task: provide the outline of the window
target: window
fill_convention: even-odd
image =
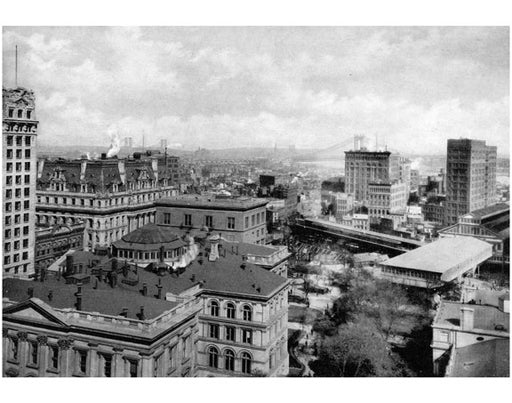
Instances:
[[[246,374],[250,374],[251,372],[252,359],[250,354],[246,352],[243,352],[241,358],[242,356],[242,372]]]
[[[226,329],[226,340],[234,342],[236,341],[235,339],[236,331],[235,327],[227,326]]]
[[[24,178],[24,184],[30,184],[30,175],[25,175]],[[21,182],[21,176],[20,178],[20,184]]]
[[[6,265],[10,264],[11,260],[10,256],[4,256],[4,265]]]
[[[22,157],[22,150],[16,150],[16,157],[17,159],[21,159]]]
[[[164,224],[169,224],[167,225],[171,224],[171,213],[163,213],[163,218]]]
[[[100,354],[100,358],[102,362],[103,374],[104,377],[111,377],[112,373],[112,355],[106,354]]]
[[[31,156],[31,152],[28,148],[26,151],[25,149],[25,158],[30,158]]]
[[[219,337],[219,325],[217,324],[209,324],[209,337],[211,338],[218,339]]]
[[[29,209],[30,203],[27,199],[25,202],[24,200],[24,209]]]
[[[11,176],[7,176],[6,181],[6,185],[12,185],[13,181],[13,177]]]
[[[13,144],[13,136],[7,136],[6,143],[7,146],[12,146]]]
[[[9,161],[6,165],[6,171],[8,172],[12,172],[13,164],[10,162]]]
[[[11,107],[8,111],[8,117],[11,118],[14,116],[14,109],[11,109]]]
[[[205,216],[205,224],[208,228],[212,228],[213,226],[213,217],[209,215]]]
[[[78,373],[83,374],[85,374],[87,369],[87,351],[83,350],[77,350],[77,369]]]
[[[12,189],[8,189],[6,190],[6,194],[5,198],[8,199],[12,198]]]
[[[227,226],[228,229],[235,229],[235,218],[233,217],[228,217],[228,221]]]
[[[29,197],[30,195],[30,188],[26,187],[28,188],[24,188],[24,195],[25,197]]]
[[[25,162],[24,169],[25,167],[25,171],[30,171],[30,162]]]
[[[226,350],[225,355],[225,369],[229,371],[234,371],[235,357],[235,355],[233,351],[231,350]]]
[[[17,338],[11,338],[10,341],[11,341],[10,346],[10,352],[9,350],[10,355],[9,359],[16,361],[18,360],[19,346],[19,342]]]
[[[16,139],[16,145],[18,146],[22,146],[22,136],[17,136]]]
[[[22,167],[22,163],[21,162],[17,162],[15,166],[16,172],[17,172],[21,171]]]
[[[182,349],[183,347],[182,354],[182,361],[184,361],[188,359],[190,355],[190,336],[186,336],[188,337],[184,337],[182,341]]]
[[[213,368],[218,368],[218,359],[219,353],[217,348],[213,346],[210,346],[208,350],[209,366]]]
[[[245,217],[245,228],[248,228],[249,226],[249,217]]]
[[[31,144],[31,137],[29,136],[25,136],[25,144],[26,146],[30,146]]]
[[[39,352],[38,345],[37,341],[31,341],[30,344],[30,362],[28,362],[32,365],[37,365],[38,363],[38,358]]]
[[[169,347],[169,370],[174,370],[176,367],[176,345]]]
[[[26,111],[27,119],[31,119],[31,113],[32,111],[30,110],[28,110]]]
[[[138,361],[136,360],[128,360],[129,370],[129,376],[132,377],[137,377],[138,375]]]
[[[248,329],[242,329],[242,342],[248,344],[252,344],[252,330]]]
[[[4,245],[4,252],[10,252],[11,248],[11,244],[10,242],[6,242]]]
[[[248,321],[252,321],[252,308],[248,305],[244,305],[243,308],[243,320]]]
[[[50,368],[56,370],[59,368],[59,350],[57,346],[50,346],[49,352],[50,354],[50,358],[49,365],[50,363]]]
[[[230,302],[226,304],[226,313],[227,317],[231,319],[235,319],[236,313],[236,309],[234,304]]]
[[[185,221],[185,225],[187,226],[191,226],[192,224],[192,215],[188,214],[185,214],[184,217]]]
[[[219,303],[216,301],[210,301],[210,315],[213,316],[219,316]]]
[[[23,111],[20,109],[18,109],[17,113],[17,117],[20,118],[22,118],[23,114]]]

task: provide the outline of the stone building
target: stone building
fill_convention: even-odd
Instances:
[[[266,210],[267,200],[247,197],[231,198],[220,198],[201,196],[193,196],[183,196],[164,198],[156,202],[156,223],[178,229],[197,230],[204,228],[213,233],[220,234],[230,242],[242,242],[260,244],[265,244],[266,234]]]
[[[458,217],[475,210],[487,207],[495,203],[496,199],[496,179],[497,147],[486,145],[485,141],[466,139],[449,139],[447,145],[446,193],[446,212],[445,225],[452,225],[457,223]]]
[[[2,156],[3,204],[2,209],[3,231],[2,235],[3,253],[3,268],[2,273],[4,278],[13,276],[23,278],[27,278],[34,273],[35,216],[36,143],[38,128],[38,122],[36,118],[34,93],[30,90],[19,87],[12,89],[3,88],[2,95],[3,122],[2,135]]]
[[[3,283],[3,341],[4,345],[3,370],[5,376],[282,376],[288,373],[287,328],[289,282],[286,278],[288,251],[256,245],[231,244],[214,236],[199,246],[198,257],[185,268],[178,270],[171,268],[155,273],[151,264],[141,268],[125,260],[83,252],[71,253],[55,268],[33,282],[13,279]]]
[[[366,203],[368,199],[368,184],[378,182],[387,184],[390,180],[390,152],[374,152],[361,149],[363,150],[349,151],[345,151],[345,192],[353,194],[356,202]]]
[[[162,197],[176,195],[179,191],[167,166],[168,162],[157,157],[145,156],[135,152],[134,157],[126,159],[108,158],[104,155],[98,160],[40,160],[38,168],[37,193],[37,223],[43,225],[65,224],[72,225],[78,221],[84,221],[86,226],[85,249],[92,249],[99,246],[108,246],[133,230],[155,220],[155,201]]]
[[[404,210],[407,205],[408,195],[406,184],[403,182],[398,182],[391,183],[369,183],[368,186],[368,203],[367,201],[368,213],[371,224],[378,224],[382,218],[387,218],[392,213]]]

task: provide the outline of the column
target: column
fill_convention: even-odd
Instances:
[[[125,370],[124,361],[121,354],[123,350],[123,348],[119,347],[114,347],[113,351],[114,351],[113,357],[112,360],[112,377],[125,377]]]
[[[3,347],[3,365],[2,367],[5,372],[6,365],[7,363],[7,359],[9,351],[8,352],[9,345],[8,330],[5,328],[2,329]]]
[[[89,364],[88,362],[89,367],[88,376],[91,377],[95,377],[100,376],[98,373],[98,357],[97,350],[98,344],[96,343],[90,343],[88,344],[89,350]]]
[[[27,342],[28,336],[26,332],[18,332],[17,334],[19,346],[18,344],[18,350],[19,372],[19,376],[23,377],[24,375],[25,377],[26,370],[27,350],[28,344]]]
[[[153,361],[151,355],[141,354],[141,361],[140,359],[141,365],[141,377],[153,377],[152,364]]]
[[[46,374],[46,369],[48,365],[47,361],[48,359],[48,341],[47,336],[37,336],[37,342],[39,346],[39,367],[38,371],[39,377],[44,377]]]
[[[72,375],[73,371],[72,363],[70,357],[70,348],[73,342],[71,339],[61,339],[57,342],[60,352],[59,362],[60,370],[60,377],[68,377]]]

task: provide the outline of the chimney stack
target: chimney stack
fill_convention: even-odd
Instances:
[[[53,292],[51,289],[48,294],[48,300],[51,302],[53,299]]]
[[[29,287],[27,291],[28,295],[29,298],[33,298],[34,294],[34,289],[33,287]]]
[[[161,284],[157,284],[157,297],[158,299],[162,299],[162,286]]]
[[[143,284],[142,293],[143,296],[147,296],[147,283],[144,282]]]
[[[461,330],[472,330],[474,326],[474,308],[462,307],[461,309],[460,320],[460,324]]]
[[[140,310],[139,317],[140,320],[145,320],[144,310],[144,306],[140,306]]]
[[[120,316],[124,316],[123,317],[127,318],[128,312],[128,308],[123,308],[121,314],[120,312]]]
[[[81,311],[82,309],[82,283],[80,282],[78,283],[77,284],[77,292],[75,293],[76,299],[76,304],[75,306],[78,311]]]

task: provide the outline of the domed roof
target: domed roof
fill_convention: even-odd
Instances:
[[[129,243],[146,244],[156,244],[169,243],[178,240],[179,236],[174,233],[171,228],[164,226],[158,225],[153,223],[149,223],[142,227],[141,227],[122,237],[122,240]]]

